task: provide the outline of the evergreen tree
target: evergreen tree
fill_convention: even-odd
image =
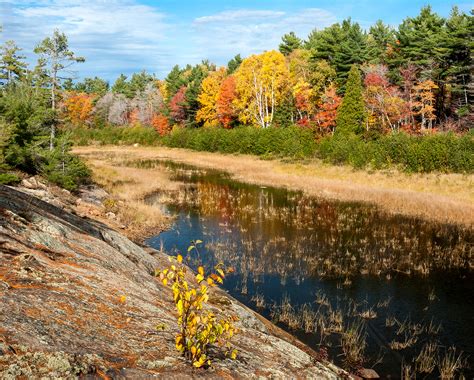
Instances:
[[[303,41],[299,38],[296,35],[293,31],[284,35],[282,38],[282,42],[279,46],[279,48],[280,52],[286,56],[287,56],[293,51],[297,49],[300,49],[303,45]]]
[[[446,36],[445,45],[448,50],[446,61],[448,66],[446,74],[447,82],[450,86],[452,91],[454,107],[462,113],[469,112],[469,105],[474,103],[474,93],[472,89],[474,57],[474,17],[460,13],[458,7],[453,7],[452,12],[446,22]]]
[[[227,67],[227,71],[229,75],[235,72],[238,68],[242,62],[242,59],[240,54],[237,54],[236,56],[229,61]]]
[[[109,83],[103,79],[96,76],[97,77],[91,78],[86,78],[82,81],[78,83],[74,86],[74,89],[79,92],[84,92],[90,94],[96,94],[101,97],[105,95],[109,89]]]
[[[306,46],[313,51],[312,59],[315,61],[323,59],[330,63],[332,67],[336,70],[336,83],[338,84],[339,92],[344,92],[344,86],[349,70],[353,64],[363,64],[367,59],[367,36],[362,30],[358,23],[353,23],[349,18],[341,24],[337,23],[321,31],[313,31],[309,36]]]
[[[130,92],[131,93],[127,95],[131,98],[133,98],[139,93],[144,92],[146,88],[149,83],[153,83],[156,79],[154,75],[149,74],[144,70],[138,73],[134,73],[130,79],[129,86]]]
[[[67,79],[66,77],[59,76],[77,62],[84,62],[85,58],[76,56],[69,48],[68,40],[66,35],[58,30],[55,30],[52,37],[45,38],[34,50],[35,53],[40,55],[40,57],[45,66],[44,67],[48,74],[49,78],[51,94],[51,108],[54,112],[56,109],[56,105],[57,91],[60,87],[61,81]],[[50,150],[53,150],[56,130],[55,122],[51,125],[50,144]]]
[[[179,65],[175,65],[165,79],[167,90],[168,100],[170,100],[186,82],[183,75],[185,71],[180,69]]]
[[[336,125],[336,132],[339,134],[345,134],[354,133],[359,134],[364,130],[363,126],[365,119],[365,107],[363,97],[363,93],[360,70],[355,64],[350,69],[347,82],[345,95],[340,106],[337,111]]]
[[[130,85],[128,81],[128,77],[124,74],[119,74],[121,75],[117,78],[112,87],[112,92],[118,94],[122,94],[126,96],[128,98],[133,98],[132,92],[130,88]]]
[[[190,75],[187,82],[187,88],[185,93],[186,123],[189,126],[196,126],[196,114],[200,106],[198,99],[199,94],[201,91],[201,87],[202,81],[207,77],[210,68],[211,68],[207,62],[203,62],[202,64],[194,66],[191,71]]]
[[[371,63],[378,64],[383,64],[387,63],[388,50],[391,46],[395,45],[395,39],[394,30],[388,26],[384,24],[380,19],[375,24],[370,27],[367,43],[367,52],[368,58]]]
[[[343,21],[342,27],[344,38],[335,54],[334,61],[334,66],[336,70],[337,76],[336,82],[339,86],[340,92],[345,92],[345,84],[349,71],[354,64],[359,65],[367,61],[367,36],[358,23],[352,23],[350,19]]]
[[[5,42],[4,44],[0,46],[0,80],[6,82],[4,83],[9,83],[15,79],[19,79],[25,75],[27,64],[24,62],[25,56],[18,54],[22,50],[14,43],[16,42],[10,40]]]

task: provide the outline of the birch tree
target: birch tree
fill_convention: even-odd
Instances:
[[[239,114],[239,120],[245,124],[254,123],[263,128],[269,127],[272,123],[275,111],[275,109],[281,101],[288,81],[288,69],[283,54],[276,51],[269,51],[259,55],[253,55],[243,60],[239,68],[235,73],[237,98],[234,103]]]

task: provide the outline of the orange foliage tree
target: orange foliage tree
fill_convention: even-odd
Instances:
[[[80,126],[85,125],[89,121],[92,114],[93,108],[93,104],[94,96],[89,94],[83,93],[72,93],[65,99],[64,104],[66,113],[66,117],[72,124],[76,126]]]
[[[229,76],[223,80],[221,84],[217,100],[217,113],[218,119],[222,126],[227,129],[231,128],[232,123],[236,117],[236,113],[233,104],[234,100],[236,96],[236,84],[234,76]]]
[[[424,129],[428,128],[432,130],[433,121],[436,120],[435,109],[434,105],[435,97],[434,91],[439,87],[431,80],[424,80],[426,81],[419,82],[414,88],[416,100],[414,104],[417,114],[421,116],[421,128]]]
[[[160,135],[161,136],[163,136],[169,133],[171,129],[170,126],[169,122],[167,117],[161,114],[154,114],[152,118],[151,124]]]

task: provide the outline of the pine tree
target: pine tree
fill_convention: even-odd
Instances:
[[[227,67],[227,71],[228,75],[229,75],[235,72],[239,67],[243,60],[242,59],[240,54],[238,54],[228,62]]]
[[[289,32],[291,33],[285,34],[282,38],[282,42],[279,46],[279,51],[286,56],[287,56],[292,52],[297,49],[298,49],[302,48],[303,42],[299,37],[298,38],[294,32]]]
[[[0,79],[8,83],[15,79],[20,78],[25,74],[26,67],[26,63],[24,62],[25,56],[17,54],[22,50],[16,45],[14,41],[7,41],[2,45],[0,47]]]
[[[363,126],[365,119],[365,109],[363,97],[363,92],[361,80],[361,75],[359,69],[355,64],[350,69],[347,82],[345,95],[339,108],[338,107],[336,122],[336,133],[340,134],[359,133],[363,132]]]
[[[393,29],[386,25],[379,19],[374,25],[370,27],[368,38],[368,58],[371,63],[378,64],[385,64],[387,61],[388,49],[395,44],[395,40],[394,33]]]

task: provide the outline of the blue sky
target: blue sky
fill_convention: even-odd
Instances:
[[[407,16],[416,16],[422,6],[429,4],[441,15],[447,16],[452,6],[457,4],[463,11],[469,11],[474,3],[445,0],[426,1],[410,0],[364,0],[360,1],[340,0],[311,1],[307,0],[202,1],[100,0],[92,1],[70,0],[0,0],[0,23],[4,26],[0,41],[15,39],[32,65],[36,58],[31,52],[37,43],[57,28],[68,35],[71,48],[79,55],[86,57],[86,63],[77,65],[75,69],[78,78],[97,75],[112,81],[121,73],[130,74],[137,71],[146,70],[162,78],[176,64],[197,63],[206,58],[222,66],[238,52],[243,56],[277,48],[282,35],[293,30],[304,39],[313,28],[320,29],[349,17],[367,28],[378,19],[395,26]]]

